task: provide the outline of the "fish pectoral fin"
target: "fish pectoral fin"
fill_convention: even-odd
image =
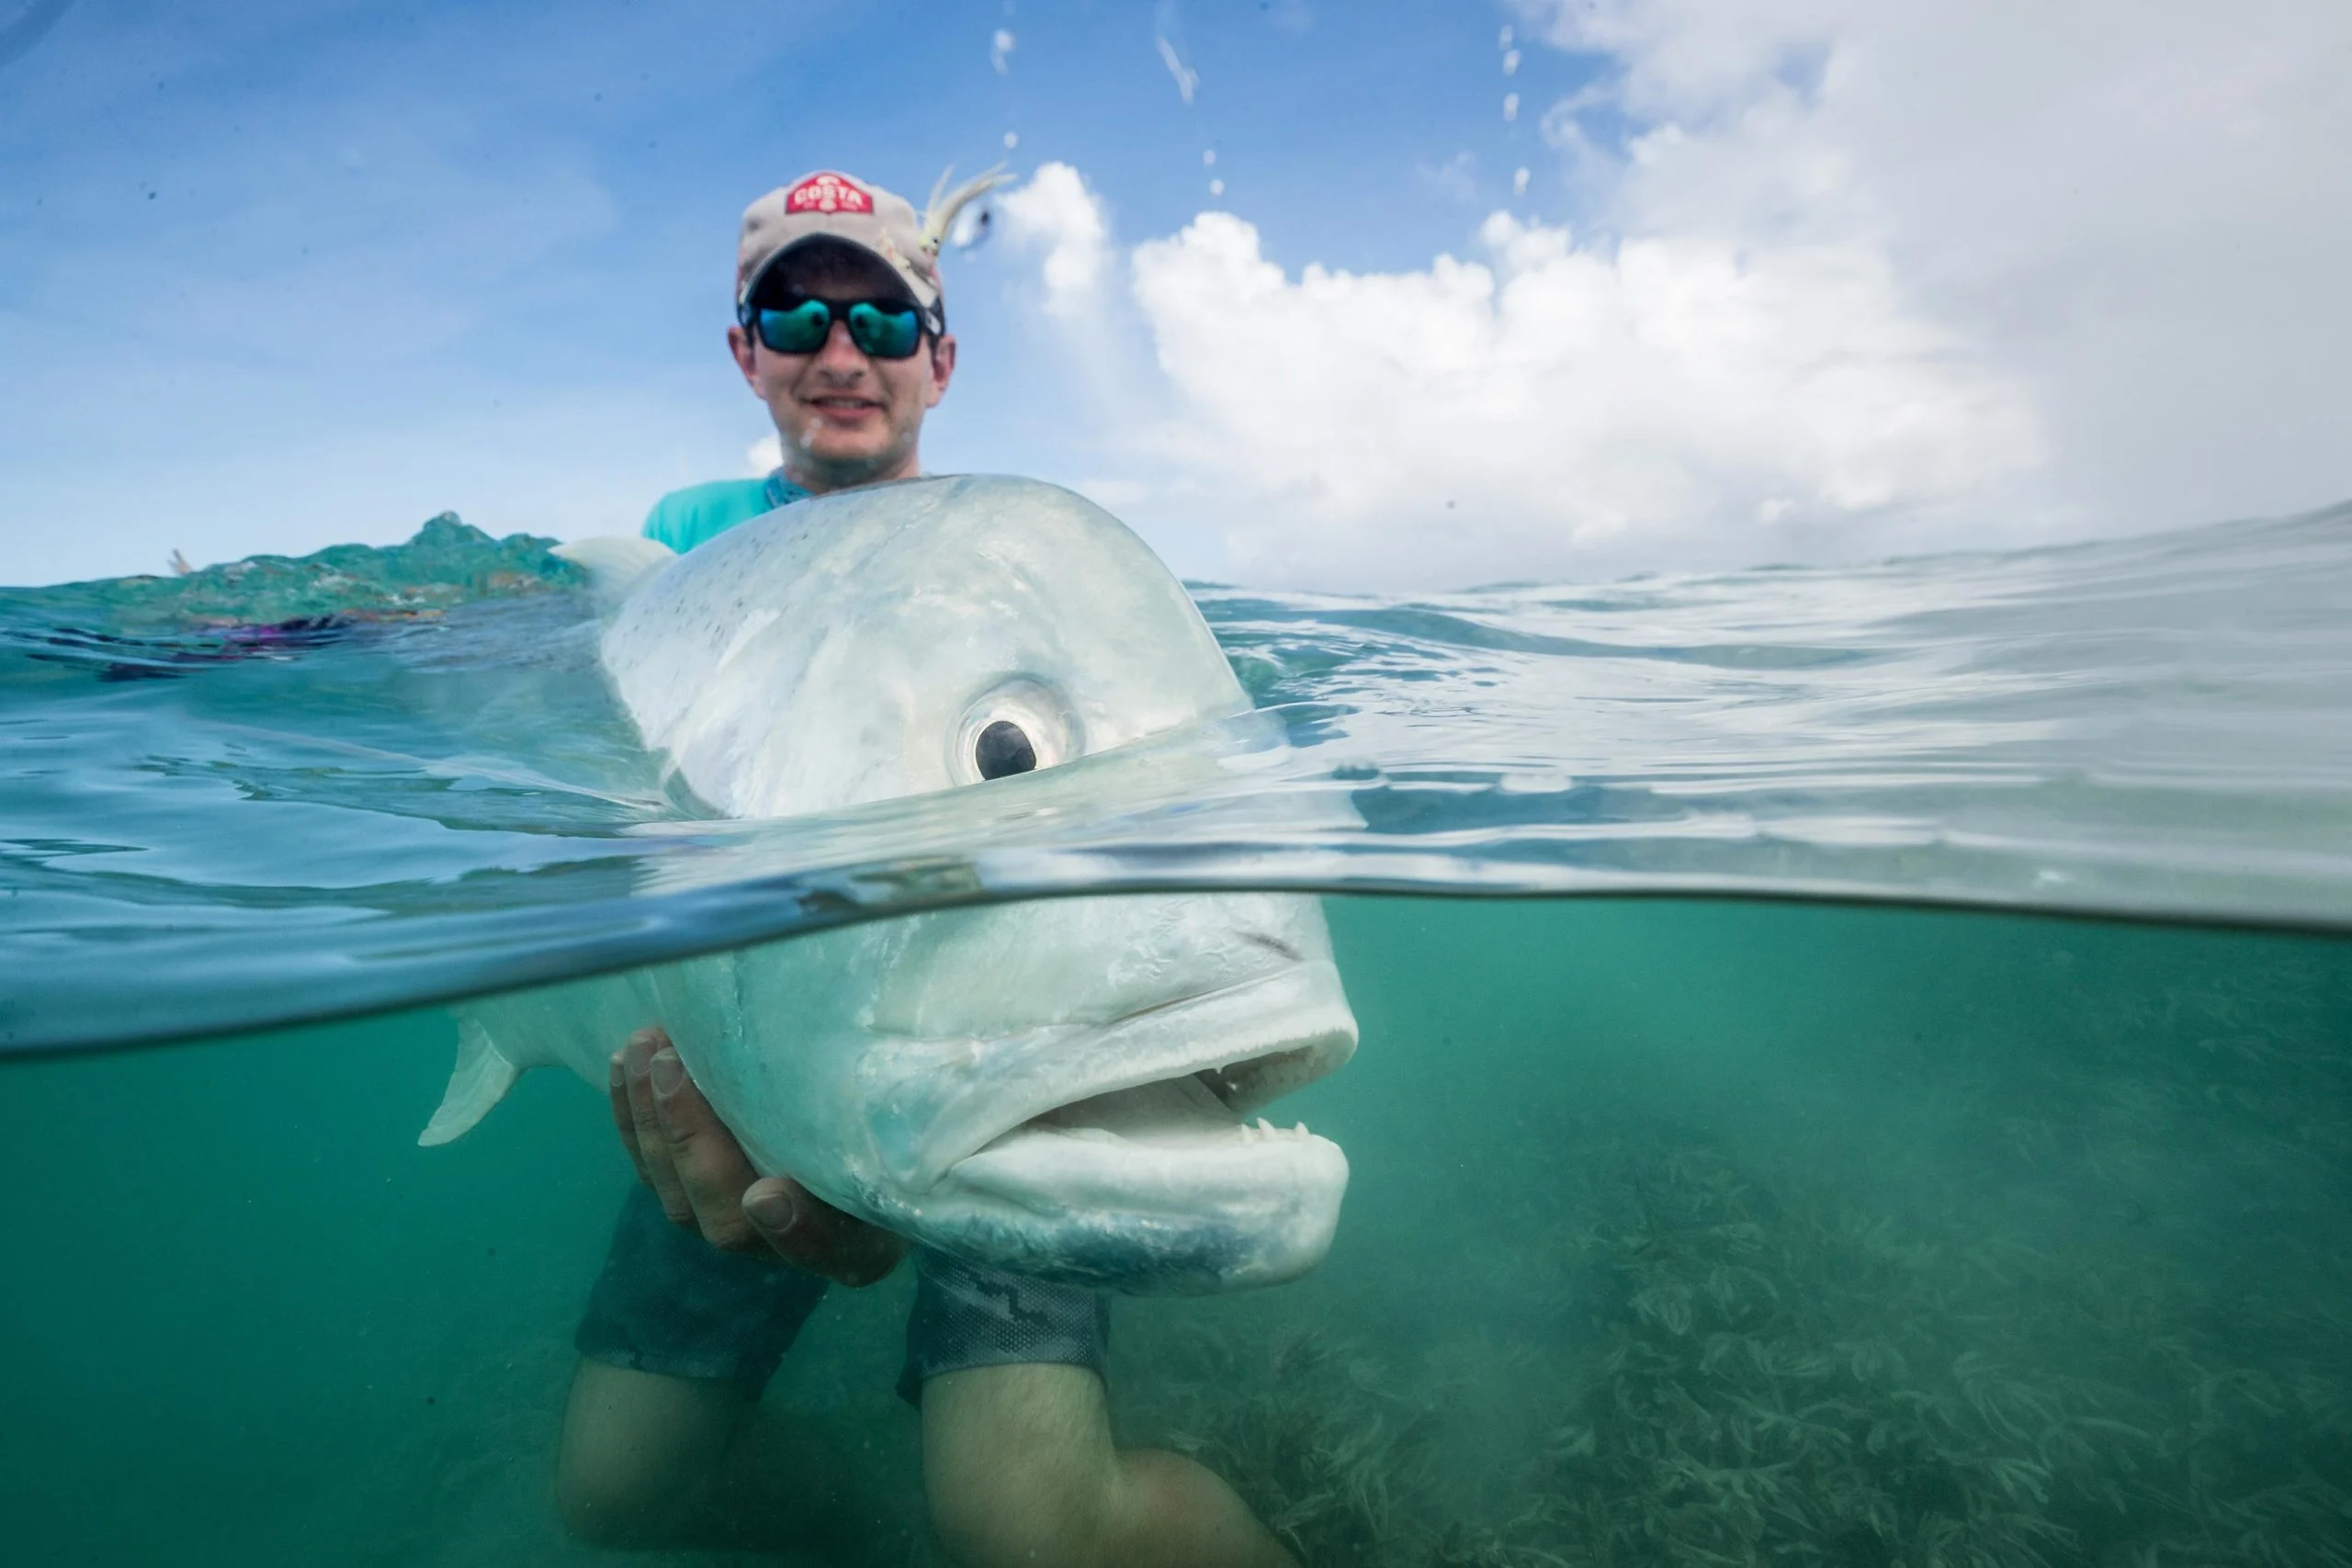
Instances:
[[[458,1056],[441,1103],[418,1138],[420,1146],[435,1146],[451,1142],[470,1130],[502,1100],[524,1070],[500,1052],[480,1020],[469,1016],[460,1019]]]
[[[675,558],[675,552],[662,543],[641,537],[605,536],[562,543],[552,547],[549,553],[583,569],[590,575],[590,591],[600,608],[608,610],[618,604],[636,585],[653,571]]]

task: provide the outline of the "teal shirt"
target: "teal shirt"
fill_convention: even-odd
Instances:
[[[780,469],[763,479],[723,480],[689,487],[664,494],[652,507],[642,528],[642,536],[683,554],[734,526],[807,496],[811,493],[784,479]]]

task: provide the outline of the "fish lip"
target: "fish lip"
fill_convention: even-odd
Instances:
[[[979,1230],[1001,1241],[1025,1231],[1036,1240],[1019,1248],[1016,1272],[1123,1292],[1190,1294],[1244,1289],[1297,1279],[1323,1260],[1335,1235],[1350,1175],[1345,1153],[1332,1141],[1300,1132],[1257,1134],[1236,1129],[1238,1138],[1216,1138],[1175,1157],[1167,1150],[1016,1133],[954,1167],[921,1206],[936,1233],[952,1246],[957,1233]]]
[[[854,1192],[860,1210],[888,1228],[917,1235],[954,1256],[986,1259],[1022,1275],[1098,1292],[1157,1295],[1198,1295],[1260,1287],[1299,1278],[1322,1261],[1335,1235],[1350,1174],[1344,1152],[1328,1139],[1272,1140],[1250,1154],[1272,1153],[1296,1180],[1275,1179],[1270,1205],[1267,1164],[1257,1159],[1247,1198],[1238,1204],[1229,1191],[1205,1212],[1114,1202],[1107,1206],[1034,1205],[1017,1180],[1009,1188],[989,1174],[973,1181],[969,1164],[959,1163],[933,1192],[916,1197],[869,1185]],[[1228,1147],[1220,1157],[1230,1168],[1234,1152]]]
[[[1240,1092],[1226,1102],[1238,1119],[1242,1112],[1333,1072],[1351,1055],[1356,1041],[1355,1022],[1344,1001],[1335,966],[1327,961],[1311,961],[1136,1010],[1094,1028],[1069,1061],[1069,1071],[1025,1094],[1009,1094],[986,1115],[936,1145],[906,1177],[914,1191],[933,1189],[956,1166],[1044,1115],[1097,1096],[1193,1076],[1206,1070],[1291,1057],[1305,1070],[1265,1095]],[[1185,1022],[1204,1013],[1211,1016],[1185,1049],[1143,1054],[1112,1070],[1084,1071],[1125,1038]],[[1256,1017],[1273,1021],[1273,1028],[1217,1030],[1216,1015],[1230,1011],[1243,1024]]]

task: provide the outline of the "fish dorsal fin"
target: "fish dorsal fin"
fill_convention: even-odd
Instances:
[[[471,1129],[502,1100],[524,1070],[502,1054],[480,1019],[469,1015],[459,1018],[459,1054],[443,1099],[417,1142],[423,1146],[435,1146],[451,1142]]]
[[[591,575],[590,591],[601,609],[609,609],[618,604],[639,581],[675,558],[676,552],[662,543],[639,536],[601,536],[568,542],[554,546],[549,553],[583,569]]]

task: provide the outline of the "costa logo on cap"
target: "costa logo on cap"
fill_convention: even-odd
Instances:
[[[874,205],[867,193],[844,176],[833,172],[822,172],[809,176],[790,189],[786,197],[786,207],[788,213],[821,212],[830,214],[842,212],[871,214]]]

